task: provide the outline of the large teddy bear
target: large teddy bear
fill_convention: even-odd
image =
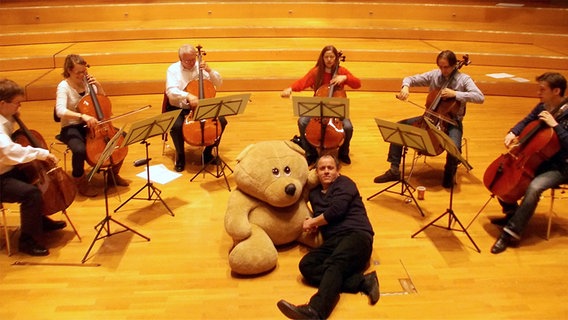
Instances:
[[[317,184],[317,176],[309,172],[303,149],[289,141],[264,141],[250,145],[239,154],[233,176],[236,181],[237,187],[231,193],[228,203],[225,218],[225,230],[232,237],[234,244],[229,254],[229,262],[232,272],[243,275],[257,275],[271,270],[276,267],[278,256],[276,246],[287,244],[297,241],[312,247],[322,243],[318,234],[303,232],[303,221],[311,215],[306,200],[308,187]]]

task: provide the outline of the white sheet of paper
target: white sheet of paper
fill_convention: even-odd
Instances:
[[[529,82],[531,81],[525,78],[517,77],[513,77],[515,78],[510,78],[513,80],[517,82]]]
[[[150,173],[150,181],[161,184],[165,184],[179,178],[182,174],[174,172],[168,169],[162,164],[157,164],[159,165],[154,165],[149,167]],[[145,170],[137,175],[137,177],[144,178],[142,179],[147,179],[147,171]]]
[[[487,76],[498,79],[505,78],[511,78],[515,76],[507,73],[492,73],[490,74],[486,74]]]

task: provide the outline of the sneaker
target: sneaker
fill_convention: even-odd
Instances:
[[[378,176],[374,178],[374,183],[383,183],[393,181],[398,181],[400,178],[400,172],[394,172],[393,170],[389,169],[382,175]]]

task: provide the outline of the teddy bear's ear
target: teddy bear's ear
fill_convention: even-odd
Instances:
[[[284,139],[284,143],[294,151],[295,151],[302,155],[303,156],[305,156],[305,152],[303,148],[302,148],[297,144],[291,141],[285,140]]]
[[[254,145],[255,144],[251,144],[244,148],[237,157],[236,159],[237,163],[241,161],[246,155],[249,151]]]

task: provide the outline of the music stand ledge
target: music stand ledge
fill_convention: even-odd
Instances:
[[[435,148],[430,136],[426,130],[406,124],[397,123],[375,118],[378,127],[384,141],[403,146],[402,155],[401,172],[399,180],[389,186],[367,198],[368,201],[384,192],[394,193],[405,196],[412,199],[423,218],[425,216],[422,210],[413,194],[415,189],[406,179],[406,155],[409,147],[424,154],[431,154],[435,153]],[[395,192],[390,189],[401,183],[401,192]]]
[[[195,111],[194,121],[199,121],[208,119],[212,119],[215,121],[222,116],[230,116],[244,113],[245,107],[250,98],[251,94],[240,94],[221,97],[203,99],[199,100],[199,104]],[[213,159],[207,163],[204,163],[204,158],[202,154],[202,167],[190,180],[191,183],[198,175],[207,173],[217,178],[223,177],[229,192],[231,189],[225,171],[226,168],[232,173],[234,172],[223,159],[219,156],[219,146],[222,134],[222,133],[213,145],[213,150],[215,155]],[[209,164],[215,164],[215,172],[211,171],[207,168]]]
[[[171,216],[175,216],[173,212],[163,199],[161,196],[161,190],[156,187],[150,178],[150,161],[148,149],[150,144],[147,140],[148,139],[155,136],[161,136],[170,130],[181,111],[181,109],[160,114],[154,117],[133,123],[128,133],[123,142],[123,146],[130,145],[139,142],[145,145],[145,159],[135,161],[135,166],[146,165],[147,180],[146,184],[142,187],[113,211],[116,212],[131,200],[152,200],[155,202],[159,200],[167,209]],[[138,197],[136,196],[146,189],[147,191],[147,197],[145,198]]]
[[[145,236],[124,224],[116,220],[109,214],[108,201],[108,178],[109,172],[112,173],[112,164],[106,168],[101,166],[107,161],[113,153],[118,142],[118,138],[122,135],[124,126],[110,139],[102,153],[97,163],[88,175],[88,179],[90,180],[96,172],[103,171],[105,210],[105,217],[100,222],[95,225],[95,229],[97,232],[82,260],[82,263],[85,263],[96,241],[121,233],[129,231],[132,232],[150,242],[150,238]],[[111,232],[110,222],[113,222],[124,228],[121,230]],[[101,235],[104,228],[105,234]]]

